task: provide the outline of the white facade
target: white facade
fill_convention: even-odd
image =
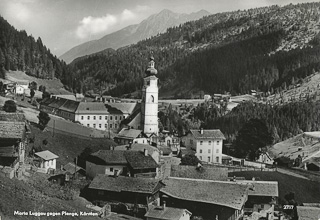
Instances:
[[[56,159],[52,159],[50,160],[45,160],[41,162],[40,167],[41,168],[47,169],[46,170],[47,173],[48,169],[50,169],[50,168],[55,170],[56,168]]]
[[[98,174],[113,175],[117,174],[117,175],[121,174],[126,166],[118,165],[97,165],[93,163],[86,161],[86,174],[88,177],[93,178]]]
[[[25,90],[25,89],[29,89],[27,88],[25,88],[25,86],[17,84],[15,88],[15,92],[16,94],[20,94],[20,95],[24,94]]]
[[[222,149],[223,141],[224,140],[220,139],[200,140],[202,139],[198,140],[196,140],[196,155],[200,161],[203,161],[209,163],[222,163]]]
[[[106,130],[109,128],[109,124],[110,116],[107,111],[105,114],[76,114],[75,117],[75,121],[77,121],[81,123],[82,125],[100,130]]]

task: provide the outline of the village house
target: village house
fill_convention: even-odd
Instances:
[[[256,161],[259,162],[266,164],[273,165],[274,163],[273,157],[272,159],[269,154],[267,153],[269,152],[263,152],[265,153],[261,153]]]
[[[86,162],[86,173],[89,178],[94,178],[97,174],[112,175],[116,176],[123,175],[121,176],[144,177],[157,177],[158,173],[158,165],[156,161],[149,155],[147,150],[144,150],[144,152],[137,151],[121,150],[99,150],[89,156]]]
[[[268,219],[273,219],[274,215],[274,207],[277,203],[279,195],[278,188],[278,182],[276,181],[257,181],[253,180],[238,180],[234,181],[234,183],[243,185],[247,185],[249,187],[248,194],[248,200],[245,205],[245,212],[251,214],[255,212],[260,214]]]
[[[141,131],[143,130],[139,130],[127,128],[122,128],[124,129],[121,129],[117,136],[114,138],[115,142],[119,144],[124,145],[132,143],[148,144],[148,139],[146,135]]]
[[[160,203],[159,191],[164,185],[160,180],[148,178],[136,178],[120,176],[117,177],[113,176],[109,176],[98,174],[93,180],[90,184],[88,188],[87,198],[95,203],[102,202],[103,204],[107,203],[111,204],[113,203],[124,206],[126,210],[130,210],[140,217],[144,216],[149,207],[153,205],[158,206]],[[120,213],[122,211],[117,211]]]
[[[161,153],[159,149],[148,144],[144,144],[135,143],[131,144],[125,145],[120,145],[115,147],[114,150],[128,150],[133,151],[144,152],[146,149],[148,153],[157,163],[160,163],[160,159]]]
[[[319,219],[320,211],[320,203],[304,203],[301,205],[296,207],[297,209],[297,219],[300,220],[311,220],[315,219],[317,220]]]
[[[175,136],[161,133],[160,132],[158,136],[154,135],[150,137],[151,144],[159,148],[163,147],[167,147],[171,149],[172,154],[177,155],[180,151],[180,138],[176,137]]]
[[[179,208],[167,207],[165,201],[162,206],[154,206],[150,207],[148,211],[145,215],[146,220],[190,220],[192,213],[190,212],[186,209]]]
[[[20,113],[12,113],[0,112],[0,168],[6,171],[5,176],[12,178],[17,175],[15,174],[19,168],[19,163],[24,163],[25,154],[25,150],[27,142],[26,134],[27,132],[27,127],[26,120],[24,114]]]
[[[23,95],[25,92],[25,91],[29,89],[29,82],[27,81],[18,81],[20,82],[16,82],[15,85],[15,90],[14,88],[15,94],[19,95]]]
[[[201,216],[204,220],[211,219],[236,220],[242,218],[244,211],[244,206],[248,197],[248,186],[237,184],[230,184],[230,182],[224,181],[215,181],[195,179],[183,178],[170,177],[163,181],[165,185],[161,190],[161,201],[165,201],[168,206],[176,208],[184,208],[192,212],[193,216]]]
[[[225,138],[223,134],[219,129],[209,130],[205,130],[201,128],[200,130],[190,130],[186,137],[184,137],[184,142],[186,146],[196,151],[196,155],[200,161],[208,163],[217,163],[221,164],[222,162],[222,152],[223,140],[225,140]]]
[[[56,170],[56,159],[59,158],[58,156],[51,152],[47,150],[45,151],[43,151],[35,153],[36,159],[39,159],[39,168],[42,168],[45,173],[47,173],[49,169]]]

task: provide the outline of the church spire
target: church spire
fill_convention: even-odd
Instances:
[[[147,70],[144,72],[148,75],[146,76],[156,75],[157,73],[157,71],[154,66],[155,66],[154,58],[153,56],[153,52],[151,52],[150,60],[149,61]]]

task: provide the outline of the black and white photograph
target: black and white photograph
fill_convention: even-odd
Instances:
[[[0,220],[227,220],[320,220],[320,0],[0,0]]]

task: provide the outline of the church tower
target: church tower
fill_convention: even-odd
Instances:
[[[154,57],[152,56],[151,55],[147,70],[145,71],[146,75],[143,86],[142,91],[141,115],[141,126],[144,133],[149,136],[150,135],[154,133],[158,136],[158,82],[158,78],[156,77],[157,71],[154,67],[155,62],[154,61]]]

